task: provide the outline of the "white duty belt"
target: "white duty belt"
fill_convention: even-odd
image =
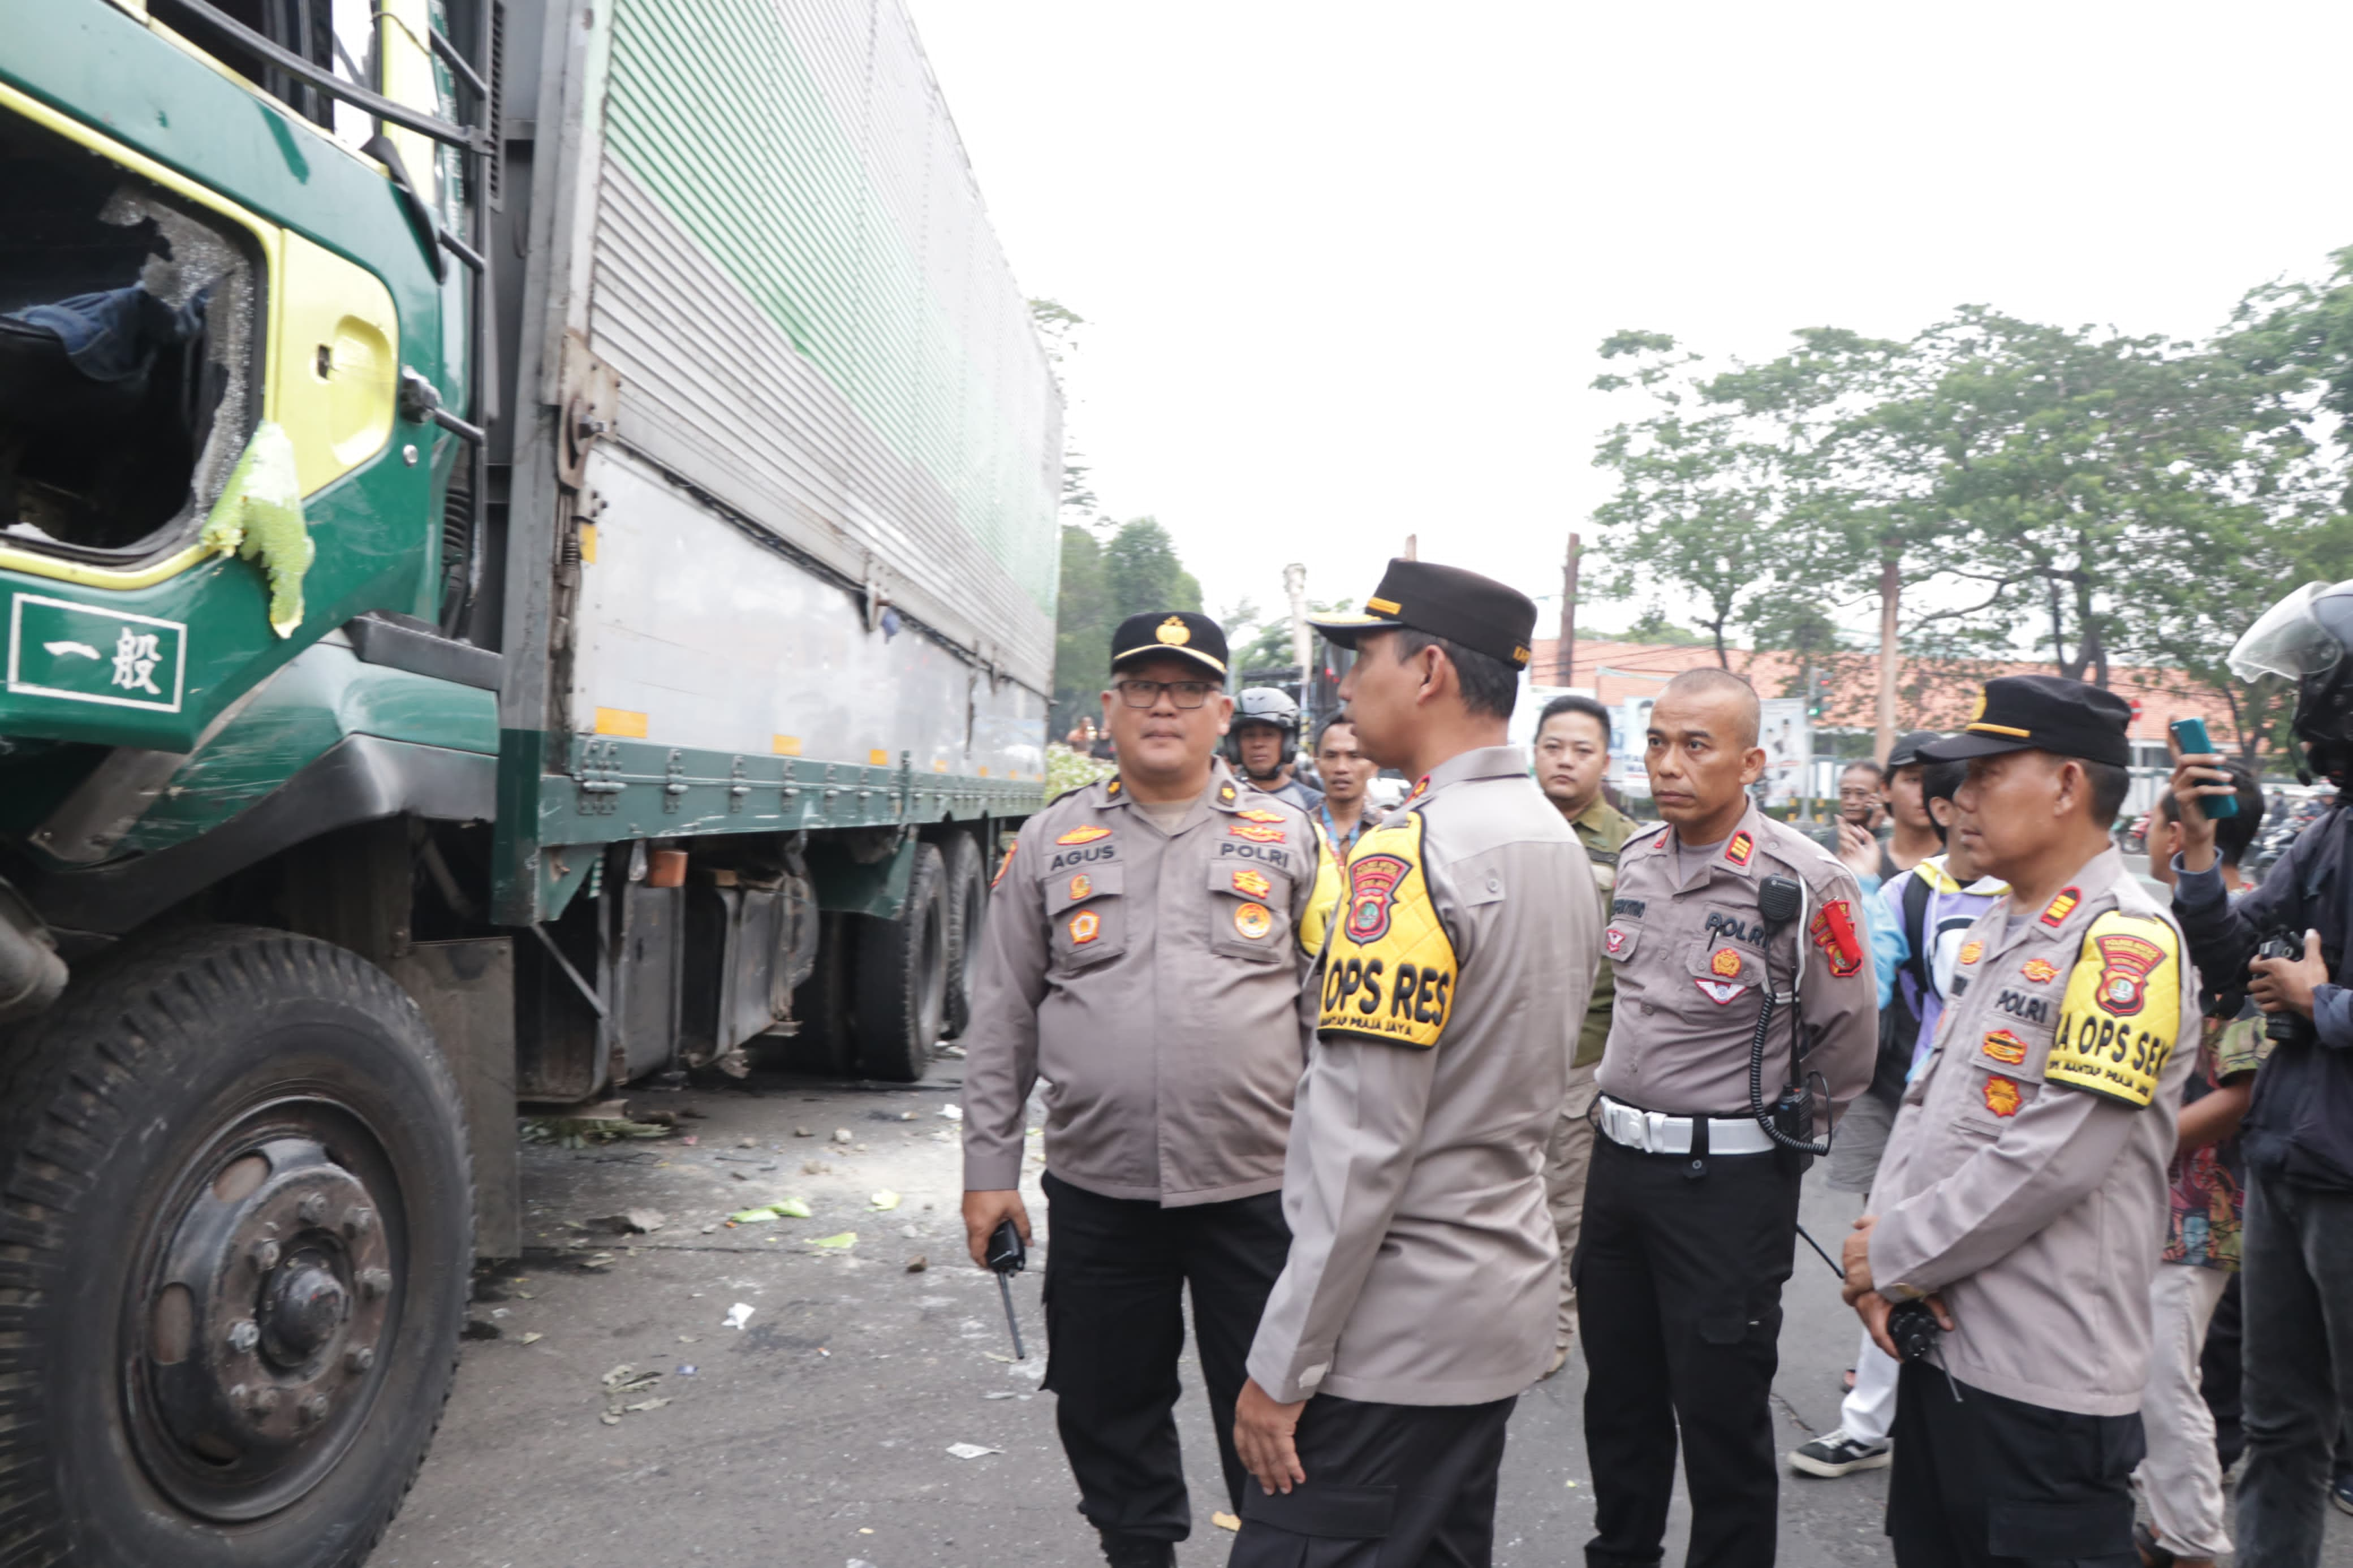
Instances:
[[[1598,1099],[1599,1130],[1614,1142],[1640,1152],[1688,1155],[1693,1150],[1694,1122],[1706,1122],[1705,1149],[1711,1156],[1770,1152],[1776,1146],[1766,1131],[1752,1117],[1723,1118],[1694,1118],[1647,1110],[1614,1100],[1605,1094]]]

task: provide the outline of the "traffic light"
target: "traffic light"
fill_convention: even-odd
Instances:
[[[1824,716],[1831,691],[1831,676],[1827,670],[1809,670],[1806,693],[1808,718],[1818,721]]]

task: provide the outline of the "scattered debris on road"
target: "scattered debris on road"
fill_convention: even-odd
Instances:
[[[1003,1449],[962,1442],[949,1445],[946,1450],[951,1456],[963,1460],[969,1460],[990,1455],[1001,1454]]]
[[[725,1317],[723,1326],[741,1331],[754,1315],[754,1308],[747,1303],[737,1302],[731,1307]]]

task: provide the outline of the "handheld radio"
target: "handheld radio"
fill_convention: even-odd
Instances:
[[[1801,1059],[1802,1018],[1793,1015],[1789,1077],[1778,1098],[1768,1107],[1763,1100],[1763,1077],[1770,1028],[1778,1005],[1786,1000],[1795,1013],[1805,961],[1805,936],[1801,931],[1797,944],[1797,961],[1787,997],[1774,991],[1767,962],[1766,988],[1751,1050],[1749,1094],[1751,1113],[1776,1144],[1794,1154],[1815,1157],[1828,1154],[1831,1142],[1828,1134],[1817,1143],[1812,1136],[1816,1074],[1804,1073]],[[1801,881],[1778,875],[1763,878],[1758,888],[1758,910],[1767,931],[1768,961],[1772,938],[1785,926],[1802,917],[1807,896]],[[1825,910],[1833,938],[1846,952],[1859,956],[1862,948],[1850,921],[1841,921],[1843,910]]]

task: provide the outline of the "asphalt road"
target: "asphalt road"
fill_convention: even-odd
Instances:
[[[680,1133],[657,1142],[526,1148],[529,1256],[479,1279],[471,1340],[436,1449],[372,1568],[844,1567],[1073,1568],[1100,1562],[1060,1456],[1039,1358],[1012,1363],[996,1285],[963,1257],[955,1124],[938,1114],[956,1098],[958,1063],[944,1061],[914,1089],[758,1075],[748,1088],[635,1095],[632,1106],[681,1114]],[[1581,1363],[1525,1395],[1514,1418],[1499,1509],[1497,1563],[1525,1568],[1577,1562],[1590,1527],[1591,1489],[1580,1433]],[[1857,1330],[1828,1269],[1802,1247],[1787,1295],[1775,1414],[1788,1445],[1832,1425]],[[1784,1477],[1780,1561],[1796,1565],[1884,1563],[1883,1470],[1830,1482]],[[1222,1563],[1230,1537],[1212,1524],[1216,1465],[1195,1370],[1179,1411],[1198,1522],[1178,1560],[1189,1568]],[[1856,1200],[1821,1190],[1818,1170],[1805,1195],[1805,1224],[1828,1247],[1845,1229]],[[787,1195],[807,1200],[813,1217],[726,1226],[729,1213]],[[594,1223],[633,1206],[661,1211],[660,1229],[626,1239]],[[1015,1284],[1025,1337],[1042,1349],[1036,1274]],[[660,1380],[609,1396],[604,1379],[623,1365]],[[2327,1563],[2353,1568],[2353,1528],[2333,1528]],[[1668,1561],[1679,1561],[1684,1514],[1677,1508]],[[997,1450],[967,1460],[950,1454],[956,1443]],[[726,1326],[737,1303],[750,1310],[743,1328]],[[814,1245],[854,1231],[852,1247]]]

